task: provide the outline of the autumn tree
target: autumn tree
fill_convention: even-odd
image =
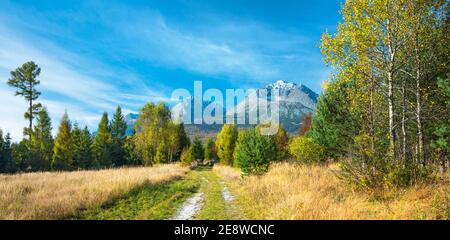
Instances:
[[[299,130],[299,135],[301,136],[305,136],[309,131],[311,127],[312,121],[312,114],[310,113],[307,115],[306,115],[301,124],[301,126]]]
[[[358,124],[356,128],[350,128],[350,137],[344,136],[348,140],[347,152],[352,162],[346,169],[349,177],[362,178],[360,182],[371,182],[386,181],[410,183],[417,177],[423,176],[422,169],[417,164],[427,167],[427,161],[432,162],[431,151],[431,142],[437,136],[433,135],[433,123],[449,116],[445,114],[442,97],[438,93],[437,79],[448,72],[448,45],[447,0],[396,1],[382,0],[378,1],[348,0],[342,7],[343,20],[339,25],[335,34],[327,33],[323,35],[321,48],[327,63],[334,69],[332,86],[336,86],[339,94],[335,100],[343,99],[348,105],[346,110],[336,103],[332,108],[319,101],[318,112],[313,120],[312,133],[313,139],[319,143],[321,133],[323,138],[334,142],[328,142],[327,150],[340,145],[332,146],[339,135],[331,129],[326,128],[327,123],[340,122],[324,117],[336,107],[338,117],[354,116]]]
[[[193,145],[182,150],[180,157],[181,164],[184,166],[190,166],[193,162],[194,164],[195,160],[193,150]]]
[[[170,111],[167,106],[163,103],[158,104],[148,103],[140,110],[139,118],[136,120],[135,129],[136,134],[133,138],[134,144],[136,151],[142,160],[144,165],[153,165],[156,161],[156,157],[159,147],[162,152],[161,144],[164,144],[164,154],[168,162],[172,162],[179,157],[182,149],[187,147],[189,143],[189,140],[182,124],[178,124],[173,122]]]
[[[280,161],[285,159],[288,157],[289,151],[288,153],[289,136],[287,132],[281,127],[279,127],[279,128],[276,135],[274,137],[274,141],[276,145],[276,160]]]
[[[67,112],[65,112],[61,120],[58,130],[53,149],[53,156],[51,164],[51,170],[73,170],[73,155],[72,132],[72,125],[69,119]]]
[[[314,143],[313,139],[309,137],[301,136],[293,138],[289,145],[289,150],[293,157],[294,156],[297,161],[301,163],[312,164],[317,164],[322,163],[326,160],[325,149],[324,147],[318,144]]]
[[[236,127],[233,125],[225,124],[222,128],[220,132],[218,133],[215,145],[216,145],[217,154],[219,158],[221,164],[226,165],[230,165],[230,167],[233,163],[233,158],[234,150],[238,134],[237,131]]]
[[[163,142],[162,142],[158,145],[155,157],[155,164],[159,164],[166,163],[168,162],[167,149],[166,144]]]

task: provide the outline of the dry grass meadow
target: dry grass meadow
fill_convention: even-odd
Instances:
[[[405,189],[398,189],[383,193],[382,197],[375,198],[373,195],[352,190],[349,186],[339,180],[333,172],[337,169],[337,165],[328,166],[302,166],[286,163],[274,164],[267,174],[259,177],[250,177],[241,179],[239,171],[229,167],[215,166],[214,171],[223,177],[230,185],[233,192],[239,196],[239,200],[249,217],[257,219],[369,219],[450,219],[450,179],[447,175],[437,184],[430,184],[418,185]]]
[[[26,174],[4,175],[0,175],[0,219],[58,219],[67,217],[77,213],[78,211],[98,206],[126,193],[135,187],[145,184],[156,184],[177,179],[183,177],[188,171],[188,169],[175,165],[163,165],[154,167],[143,167],[114,169],[95,171],[59,172],[25,173]]]

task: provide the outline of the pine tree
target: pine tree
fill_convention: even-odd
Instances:
[[[316,109],[316,112],[312,121],[311,129],[308,136],[311,136],[315,143],[325,147],[328,156],[334,158],[338,158],[346,155],[353,141],[353,137],[357,135],[359,131],[360,121],[356,114],[351,112],[350,107],[348,104],[349,98],[347,94],[348,84],[330,83],[329,86],[319,98]]]
[[[209,138],[205,146],[205,152],[204,156],[205,160],[216,160],[217,156],[216,155],[215,144],[212,138]]]
[[[190,140],[185,130],[184,125],[183,123],[179,123],[178,125],[177,123],[177,129],[176,129],[178,141],[178,146],[177,153],[175,157],[177,158],[181,158],[180,157],[182,150],[190,146]]]
[[[8,159],[7,158],[5,152],[6,145],[3,137],[3,133],[1,129],[0,130],[0,173],[4,173],[7,172],[6,166],[7,164]]]
[[[40,81],[36,79],[39,75],[41,70],[33,61],[25,63],[20,67],[15,70],[16,71],[11,71],[11,77],[8,81],[8,85],[17,89],[15,95],[18,96],[23,96],[28,103],[29,107],[28,110],[25,114],[25,119],[29,120],[29,127],[24,129],[24,134],[28,136],[30,141],[32,137],[32,132],[33,120],[38,113],[41,107],[42,106],[38,103],[33,102],[38,99],[41,93],[37,91],[36,86],[40,84]]]
[[[112,138],[111,149],[111,159],[112,163],[116,166],[121,166],[126,164],[125,154],[125,150],[123,148],[123,144],[126,137],[126,133],[127,125],[120,106],[118,106],[112,120],[111,125],[111,134]]]
[[[130,165],[142,165],[143,163],[140,157],[139,156],[135,146],[134,137],[130,136],[127,136],[124,142],[124,145],[123,145],[125,153],[126,159],[126,163]]]
[[[235,126],[233,125],[225,124],[217,136],[216,143],[217,154],[220,160],[220,163],[224,165],[230,165],[230,167],[233,163],[233,156],[235,145],[237,138],[237,130]]]
[[[6,134],[6,136],[3,136],[3,132],[0,128],[0,173],[11,173],[15,171],[14,160],[13,162],[12,153],[11,138],[9,133]]]
[[[44,171],[50,169],[50,165],[52,160],[54,140],[51,131],[52,131],[51,120],[49,116],[46,108],[44,106],[39,112],[37,116],[37,123],[34,128],[31,146],[33,154],[33,160],[31,164],[34,171],[35,170]]]
[[[242,170],[245,175],[260,175],[268,171],[271,162],[275,160],[276,156],[276,147],[272,137],[268,136],[261,135],[259,128],[254,128],[241,133],[239,136],[239,141],[237,144],[236,151],[234,155],[235,161]]]
[[[113,138],[123,140],[125,137],[127,126],[124,115],[123,116],[121,108],[122,107],[118,106],[112,120],[111,125],[111,133]]]
[[[108,119],[108,115],[105,111],[102,116],[98,129],[97,134],[94,139],[93,148],[94,158],[99,167],[110,167],[114,164],[111,160],[111,149],[112,137]]]
[[[193,149],[194,159],[199,162],[203,162],[204,158],[204,155],[205,151],[203,147],[203,145],[201,141],[198,137],[196,137],[193,142]]]
[[[450,152],[450,118],[448,118],[450,111],[450,74],[445,78],[439,79],[438,83],[442,97],[445,99],[445,105],[443,108],[444,115],[448,116],[442,118],[443,120],[435,126],[434,134],[436,138],[432,143],[432,147],[434,148],[437,153],[439,159],[440,171],[442,172],[446,171],[450,162],[449,156]]]
[[[72,127],[67,112],[65,112],[61,120],[57,135],[55,141],[53,149],[53,158],[51,164],[51,170],[73,170],[73,157],[72,132]]]
[[[92,148],[92,139],[91,135],[87,126],[82,130],[75,124],[74,128],[72,132],[72,137],[74,153],[73,152],[74,158],[73,156],[74,162],[74,167],[80,169],[88,169],[95,168],[96,165],[93,159]]]
[[[30,145],[30,141],[27,139],[22,139],[20,142],[12,144],[12,156],[15,167],[17,171],[28,171],[32,170],[30,164],[30,156],[32,156],[32,152],[29,150],[31,149]]]
[[[190,140],[185,130],[183,122],[178,125],[178,133],[180,144],[180,148],[183,149],[186,147],[188,147],[190,144]]]

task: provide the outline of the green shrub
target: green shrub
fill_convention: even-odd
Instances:
[[[271,161],[276,160],[276,146],[274,142],[272,137],[266,136],[261,135],[259,129],[252,129],[240,133],[239,136],[237,145],[234,156],[235,162],[241,169],[244,175],[260,175],[265,173],[268,169]]]
[[[356,188],[361,190],[380,191],[384,189],[400,187],[407,187],[419,182],[422,182],[431,180],[432,169],[426,167],[422,167],[416,164],[399,162],[392,163],[388,158],[375,158],[370,161],[366,161],[358,157],[354,157],[349,159],[348,159],[341,162],[341,168],[338,174],[338,177]]]
[[[353,155],[341,162],[341,169],[339,172],[338,177],[358,189],[374,191],[379,191],[386,188],[401,187],[406,187],[418,182],[429,180],[432,172],[430,168],[421,166],[407,159],[393,162],[391,158],[386,155],[387,147],[380,147],[372,149],[370,142],[371,141],[370,136],[363,134],[355,137],[354,140],[355,144],[352,150]],[[383,144],[376,144],[377,147]]]
[[[315,143],[312,138],[308,137],[303,137],[299,137],[293,138],[289,145],[289,152],[295,157],[298,162],[310,164],[314,164],[323,162],[326,160],[325,151],[324,147]]]

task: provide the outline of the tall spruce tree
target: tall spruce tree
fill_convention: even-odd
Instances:
[[[11,138],[8,132],[5,137],[4,135],[3,137],[3,133],[1,129],[0,130],[0,173],[11,173],[15,171],[14,162],[12,157],[12,153]]]
[[[20,142],[12,144],[12,157],[17,171],[30,171],[32,170],[31,166],[30,161],[32,154],[30,145],[30,141],[27,139],[22,139]]]
[[[99,165],[99,167],[111,167],[113,164],[111,157],[111,151],[112,137],[108,119],[108,115],[105,111],[102,116],[97,132],[97,134],[94,139],[93,147],[93,151],[95,160]]]
[[[86,127],[83,129],[79,128],[77,124],[76,124],[72,133],[73,149],[74,153],[73,154],[74,163],[74,167],[80,169],[88,169],[95,168],[96,165],[93,159],[92,148],[92,138],[88,128]]]
[[[40,81],[36,79],[39,75],[41,70],[34,62],[30,61],[30,62],[25,63],[14,71],[11,71],[11,77],[8,81],[8,85],[12,87],[16,88],[15,96],[23,96],[28,103],[29,106],[27,111],[24,116],[29,122],[29,127],[24,129],[24,135],[28,135],[30,141],[32,137],[32,132],[33,120],[38,113],[41,107],[41,104],[35,102],[39,97],[41,93],[35,87],[40,84]]]
[[[126,133],[127,125],[120,106],[118,106],[112,120],[111,125],[111,134],[112,138],[111,147],[111,158],[112,163],[116,166],[121,166],[126,164],[126,153],[123,145],[126,137]]]
[[[198,137],[196,137],[193,142],[193,149],[194,159],[200,162],[203,162],[204,158],[204,155],[205,151],[203,145],[201,141]]]
[[[52,159],[53,153],[53,148],[54,142],[53,137],[51,131],[52,131],[51,120],[49,116],[46,108],[44,106],[39,112],[37,116],[37,122],[34,128],[32,141],[31,146],[31,150],[33,154],[32,158],[33,158],[32,164],[33,170],[38,170],[42,171],[49,170]]]
[[[142,165],[143,163],[140,157],[139,158],[139,154],[136,149],[135,145],[134,136],[127,136],[124,142],[124,143],[123,147],[126,155],[126,161],[128,165]]]
[[[178,153],[176,157],[179,158],[180,158],[182,150],[190,146],[190,139],[187,134],[183,123],[179,123],[177,126],[177,131],[176,129],[178,141],[179,142],[178,149],[177,153]]]
[[[72,133],[72,127],[67,112],[65,112],[61,120],[58,130],[53,149],[53,156],[51,164],[51,170],[73,170],[73,156]]]
[[[353,141],[354,136],[358,135],[360,122],[358,115],[352,112],[349,105],[347,104],[350,100],[347,92],[348,84],[336,83],[330,83],[321,97],[320,95],[317,105],[316,112],[312,120],[311,131],[307,134],[312,137],[315,143],[325,147],[327,155],[332,158],[338,158],[347,155],[349,148]]]
[[[215,147],[215,144],[213,139],[211,138],[209,138],[205,146],[205,152],[204,156],[205,160],[216,160],[217,158]]]
[[[257,127],[246,131],[239,134],[239,138],[234,156],[235,160],[237,164],[242,170],[245,175],[260,175],[266,172],[270,166],[270,162],[276,160],[276,145],[273,138],[269,136],[262,135]]]

